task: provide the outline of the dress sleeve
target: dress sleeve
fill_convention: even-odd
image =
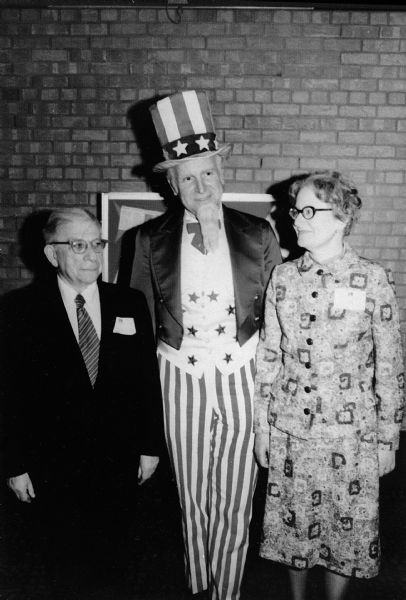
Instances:
[[[281,364],[281,329],[276,308],[276,286],[278,267],[276,267],[273,272],[266,294],[265,303],[265,311],[264,324],[260,334],[260,340],[257,348],[256,361],[256,373],[254,399],[254,433],[269,433],[268,414],[268,410],[270,399],[270,389],[271,385],[279,371]]]
[[[380,269],[378,276],[372,327],[375,356],[375,394],[377,399],[378,437],[379,443],[391,449],[397,449],[399,442],[399,433],[403,415],[404,399],[404,370],[400,331],[398,306],[396,300],[394,290],[394,284],[391,271]]]

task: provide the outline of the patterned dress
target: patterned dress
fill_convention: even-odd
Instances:
[[[398,313],[391,274],[375,263],[359,257],[348,245],[343,257],[327,265],[317,264],[308,253],[296,260],[275,267],[266,298],[265,325],[257,351],[257,371],[255,397],[255,432],[270,433],[270,462],[262,540],[260,556],[300,569],[321,565],[341,575],[369,578],[376,575],[380,565],[378,448],[397,449],[404,402],[404,378]]]

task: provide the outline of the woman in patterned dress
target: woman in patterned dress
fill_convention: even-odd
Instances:
[[[293,183],[290,190],[292,205],[290,212],[298,238],[298,244],[307,250],[301,258],[276,266],[266,296],[265,322],[258,348],[255,402],[255,451],[259,464],[269,469],[266,502],[260,556],[288,565],[293,599],[304,600],[308,570],[317,564],[324,567],[328,600],[344,599],[350,577],[370,578],[378,574],[380,554],[378,526],[379,477],[393,470],[403,409],[404,378],[398,312],[391,274],[376,263],[358,256],[344,240],[356,218],[361,202],[356,189],[338,172],[320,172]]]

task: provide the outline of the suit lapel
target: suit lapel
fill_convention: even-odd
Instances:
[[[181,296],[181,288],[180,265],[182,231],[183,221],[183,210],[177,210],[170,213],[158,231],[155,232],[152,238],[151,243],[152,266],[160,295],[169,311],[178,323],[182,325]]]
[[[99,280],[98,281],[98,285],[100,301],[101,319],[101,334],[99,354],[99,363],[98,374],[95,385],[100,385],[103,379],[103,375],[109,372],[108,366],[109,360],[110,346],[109,342],[112,334],[115,322],[116,312],[115,306],[111,295],[109,287]]]
[[[227,239],[229,245],[233,276],[238,328],[239,328],[249,315],[253,297],[261,279],[261,274],[263,258],[262,240],[258,235],[258,230],[253,227],[248,220],[242,219],[240,214],[224,206],[224,221]]]
[[[114,308],[112,305],[110,294],[108,289],[102,282],[98,281],[99,295],[100,299],[101,319],[101,343],[100,352],[105,342],[105,338],[113,331],[115,320]]]

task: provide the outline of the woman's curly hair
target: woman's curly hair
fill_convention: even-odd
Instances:
[[[314,192],[317,198],[333,207],[333,213],[337,218],[346,223],[344,231],[344,235],[348,235],[357,219],[359,211],[362,205],[362,201],[358,195],[358,191],[354,185],[345,177],[337,171],[317,171],[297,180],[290,185],[289,192],[289,200],[293,207],[298,194],[301,189],[305,187],[310,187]]]

